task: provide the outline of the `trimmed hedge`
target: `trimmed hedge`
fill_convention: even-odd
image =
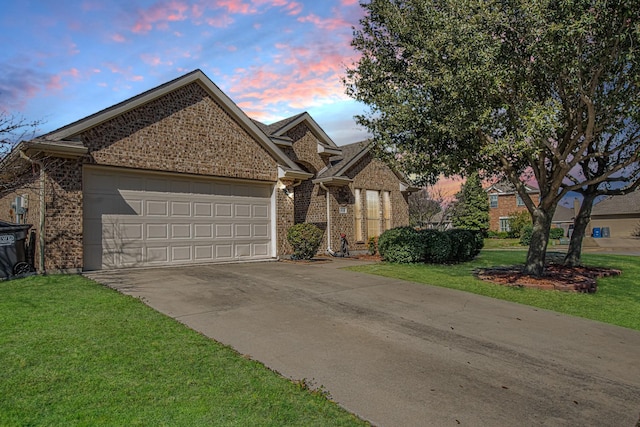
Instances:
[[[443,263],[450,259],[450,257],[452,250],[452,243],[450,238],[447,233],[432,229],[429,229],[420,231],[421,237],[421,241],[424,248],[424,261],[431,263]]]
[[[451,249],[448,260],[452,262],[462,262],[467,261],[473,258],[473,254],[475,247],[475,240],[473,235],[469,230],[461,229],[453,229],[445,231],[451,240]]]
[[[459,229],[443,231],[431,229],[417,231],[410,227],[398,227],[385,231],[378,239],[378,250],[384,261],[399,263],[414,263],[423,261],[430,263],[465,262],[474,258],[484,246],[484,232]]]
[[[317,252],[320,246],[323,234],[323,231],[313,224],[307,223],[299,223],[289,228],[287,232],[287,239],[293,249],[292,259],[307,260],[312,259]]]
[[[423,251],[421,243],[420,245],[419,233],[411,227],[398,227],[387,230],[378,237],[378,250],[383,260],[390,262],[401,263],[414,263],[423,260]]]

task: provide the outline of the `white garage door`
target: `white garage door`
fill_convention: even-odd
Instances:
[[[271,240],[271,185],[234,181],[187,178],[125,170],[84,168],[84,270],[92,270],[144,266],[169,265],[268,258],[272,257]]]

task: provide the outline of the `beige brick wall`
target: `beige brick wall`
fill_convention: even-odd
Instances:
[[[83,142],[89,149],[92,161],[97,164],[205,175],[273,181],[277,179],[276,161],[220,106],[216,103],[198,83],[193,83],[93,128],[80,135]]]
[[[328,186],[331,217],[331,228],[330,245],[333,250],[340,250],[340,233],[346,233],[351,250],[367,250],[367,242],[355,242],[355,235],[354,188],[384,191],[389,191],[391,195],[392,211],[392,227],[409,224],[407,199],[399,190],[399,180],[386,164],[366,154],[348,173],[348,177],[354,179],[353,183],[348,186],[340,187]],[[295,223],[306,222],[313,223],[325,231],[327,227],[327,198],[326,193],[319,185],[315,185],[309,180],[294,188],[295,196]],[[306,124],[302,123],[286,134],[294,140],[293,147],[286,152],[293,160],[305,166],[307,170],[314,173],[324,168],[328,161],[317,153],[318,139],[306,128]],[[328,247],[326,231],[319,252],[324,253]],[[346,213],[339,213],[341,208],[346,209]],[[379,201],[382,205],[382,196]],[[362,201],[364,207],[364,197]]]
[[[73,271],[81,269],[82,265],[82,188],[81,161],[77,160],[53,158],[46,158],[42,160],[45,167],[45,205],[46,213],[44,233],[45,239],[45,271]],[[36,232],[36,247],[34,263],[37,269],[40,263],[39,225],[40,203],[40,175],[38,166],[33,166],[22,177],[25,183],[11,193],[0,199],[0,219],[11,222],[15,222],[15,215],[10,208],[17,195],[28,195],[28,207],[26,217],[26,223],[33,224],[31,230]]]

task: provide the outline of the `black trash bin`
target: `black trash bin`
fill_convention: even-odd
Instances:
[[[29,229],[33,226],[30,224],[16,224],[0,221],[0,279],[23,274],[35,271],[33,264],[27,261],[26,240]]]

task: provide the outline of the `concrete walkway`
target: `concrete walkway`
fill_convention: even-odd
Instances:
[[[332,398],[348,410],[378,426],[635,426],[640,412],[640,332],[457,291],[340,270],[356,261],[336,259],[326,263],[271,262],[133,270],[93,273],[87,276],[142,300],[158,310],[293,379],[305,379],[329,392]]]

